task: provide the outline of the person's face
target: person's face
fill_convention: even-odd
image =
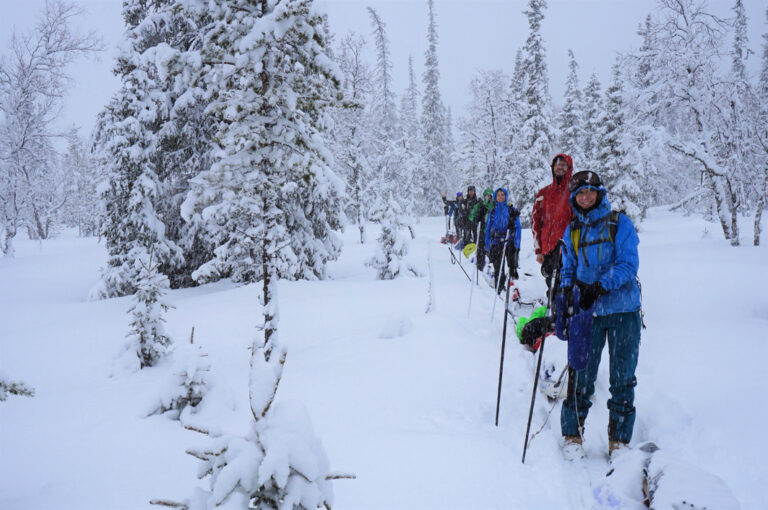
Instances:
[[[488,194],[486,194],[485,196],[484,194],[484,199],[486,202],[490,202],[492,199],[492,195]]]
[[[568,167],[567,163],[562,159],[558,159],[554,166],[554,172],[557,177],[562,177],[567,173]]]
[[[577,193],[576,198],[577,204],[584,209],[588,209],[594,205],[596,201],[598,194],[596,190],[589,188],[583,188]]]
[[[506,196],[504,192],[500,190],[496,192],[496,200],[498,203],[502,203],[505,202],[506,198]]]
[[[475,190],[471,190],[470,188],[467,193],[469,197],[475,197]]]

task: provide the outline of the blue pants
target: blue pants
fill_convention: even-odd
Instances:
[[[594,317],[592,331],[589,361],[585,369],[579,371],[569,370],[569,393],[561,408],[561,430],[563,435],[579,436],[579,427],[583,425],[592,404],[590,398],[594,393],[597,374],[603,348],[607,338],[609,351],[610,374],[609,379],[611,396],[607,403],[609,411],[609,424],[608,429],[609,439],[627,443],[631,440],[636,412],[634,405],[634,389],[636,385],[635,369],[637,365],[640,339],[641,323],[640,311]]]

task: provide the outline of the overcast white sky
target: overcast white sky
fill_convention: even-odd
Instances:
[[[527,21],[522,12],[527,7],[527,0],[435,0],[439,30],[439,52],[443,100],[453,109],[454,119],[461,115],[466,103],[468,83],[477,69],[502,69],[511,74],[515,54],[527,36]],[[605,86],[617,51],[625,51],[638,46],[637,27],[656,6],[655,0],[548,0],[548,7],[542,29],[546,46],[552,97],[556,103],[561,103],[567,66],[567,49],[572,48],[580,67],[581,86],[585,84],[590,73],[596,71]],[[331,28],[339,37],[351,30],[363,34],[372,46],[371,29],[366,7],[373,6],[385,21],[391,45],[395,86],[399,94],[407,85],[407,57],[412,54],[420,87],[426,44],[427,0],[318,0],[318,4],[328,12]],[[73,65],[72,70],[76,83],[67,100],[64,124],[82,126],[82,134],[87,136],[92,128],[95,116],[120,84],[110,72],[117,47],[122,38],[121,0],[72,0],[87,12],[82,21],[83,28],[97,30],[108,47],[99,60],[82,60]],[[13,29],[25,30],[31,27],[46,0],[0,0],[0,51],[4,52]],[[750,47],[756,52],[750,58],[750,69],[754,74],[759,70],[762,34],[768,32],[765,17],[766,2],[762,0],[744,0],[749,18]],[[720,15],[730,16],[733,0],[709,0],[710,10]]]

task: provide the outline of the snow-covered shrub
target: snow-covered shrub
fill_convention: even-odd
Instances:
[[[193,344],[194,332],[193,328],[189,344],[178,345],[174,350],[174,362],[169,383],[163,389],[156,404],[149,414],[160,414],[172,411],[173,417],[183,422],[185,415],[193,413],[206,394],[208,387],[208,376],[211,366],[207,359],[208,355],[202,350],[201,346]]]
[[[332,478],[326,453],[319,439],[315,436],[311,422],[303,405],[296,403],[275,405],[266,417],[255,422],[251,431],[245,436],[223,436],[216,438],[213,445],[200,450],[189,450],[188,453],[203,460],[198,472],[202,474],[210,474],[210,491],[203,491],[190,501],[183,503],[191,510],[199,510],[211,508],[293,509],[297,508],[306,509],[329,507],[333,503]]]
[[[183,502],[155,500],[150,503],[189,510],[236,509],[302,509],[329,508],[333,501],[332,479],[352,477],[330,473],[327,455],[321,442],[315,435],[311,422],[303,405],[296,403],[273,404],[281,378],[286,352],[277,341],[277,336],[273,335],[266,346],[257,346],[258,339],[254,341],[251,363],[250,382],[250,406],[253,419],[250,431],[244,436],[208,432],[195,428],[213,438],[213,442],[202,447],[189,449],[187,453],[203,461],[198,470],[199,478],[210,477],[209,490],[198,489],[193,497]]]
[[[398,277],[403,269],[409,269],[415,272],[411,267],[403,264],[402,259],[408,254],[408,239],[400,233],[400,223],[401,208],[389,192],[388,200],[372,212],[372,219],[380,221],[382,230],[379,236],[375,255],[366,261],[366,265],[377,269],[377,278],[381,280],[389,280]]]
[[[135,263],[139,278],[133,304],[128,312],[132,314],[128,336],[135,349],[140,362],[140,368],[153,366],[171,350],[172,339],[164,332],[163,324],[164,320],[163,316],[170,306],[162,300],[169,286],[168,278],[158,271],[158,263],[153,260],[153,253],[136,255]]]

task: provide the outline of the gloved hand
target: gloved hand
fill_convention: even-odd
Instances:
[[[587,310],[591,308],[601,296],[608,294],[608,292],[599,281],[589,284],[576,280],[576,284],[579,286],[580,294],[579,305],[582,310]]]
[[[519,264],[519,249],[513,249],[510,255],[510,278],[513,280],[518,280],[519,278],[518,268]]]

